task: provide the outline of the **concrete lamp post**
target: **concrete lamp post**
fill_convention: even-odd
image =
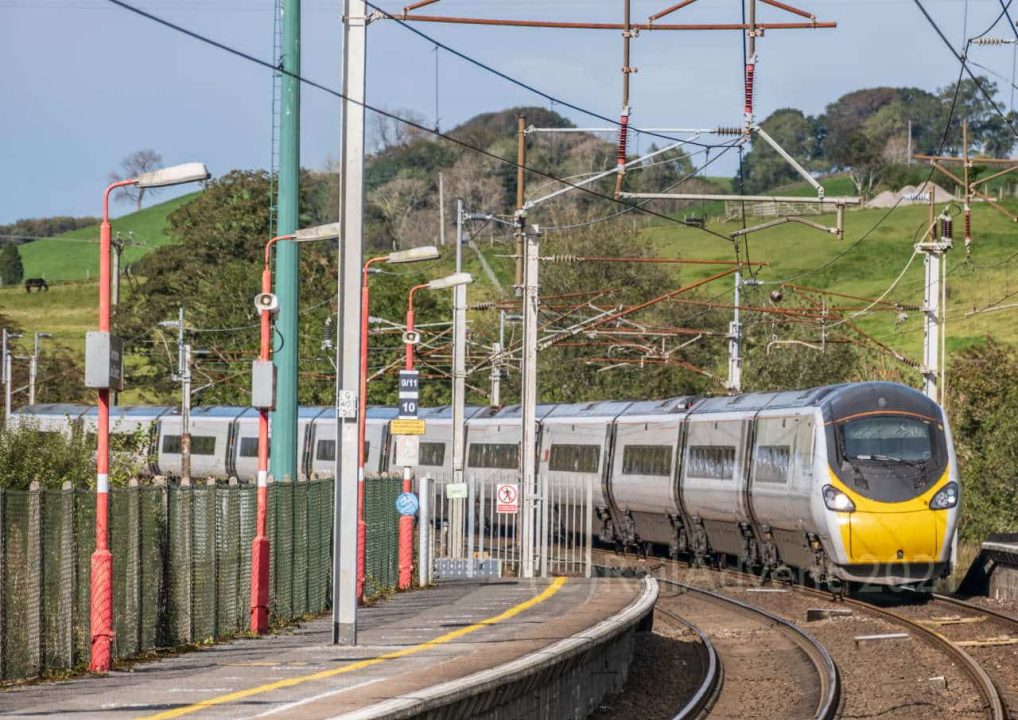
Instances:
[[[141,174],[135,178],[114,182],[107,187],[103,194],[100,231],[98,332],[88,332],[86,339],[86,386],[98,389],[98,414],[96,468],[96,548],[91,559],[91,640],[89,670],[93,672],[107,672],[111,666],[111,647],[113,638],[112,557],[108,547],[109,402],[111,390],[123,390],[123,365],[122,342],[110,333],[111,275],[111,227],[109,215],[109,199],[111,192],[120,187],[131,186],[142,188],[164,187],[208,180],[210,175],[204,163],[188,163]]]

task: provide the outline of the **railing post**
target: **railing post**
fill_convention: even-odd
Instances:
[[[43,619],[45,598],[44,585],[42,542],[41,507],[41,495],[39,481],[34,480],[30,483],[28,500],[27,549],[27,571],[29,578],[33,579],[36,593],[35,606],[29,608],[28,617],[24,618],[28,626],[26,636],[35,639],[34,647],[30,649],[29,664],[38,675],[42,673],[44,656]]]
[[[61,517],[60,554],[61,560],[60,585],[60,606],[64,609],[60,632],[60,644],[66,668],[76,665],[74,654],[74,624],[75,590],[77,586],[77,555],[74,530],[75,516],[75,497],[73,487],[70,481],[64,481],[61,490]]]
[[[431,532],[432,528],[431,507],[431,477],[424,475],[418,479],[418,490],[420,502],[419,511],[419,531],[418,535],[419,547],[418,555],[419,561],[418,575],[419,587],[425,587],[429,585],[432,565],[431,548]]]
[[[184,552],[184,561],[186,565],[186,571],[183,575],[185,579],[185,606],[184,639],[187,644],[194,642],[194,495],[192,483],[190,478],[182,478],[180,484],[180,509],[182,521],[182,537]]]
[[[589,475],[586,479],[585,496],[585,563],[586,566],[585,575],[589,579],[592,575],[592,543],[593,521],[593,500],[592,481]]]
[[[219,626],[220,611],[219,604],[219,569],[220,565],[219,550],[219,527],[216,521],[218,509],[218,486],[215,478],[210,476],[206,478],[207,492],[205,534],[205,542],[211,540],[210,556],[212,567],[211,582],[212,602],[212,634],[214,638],[220,637]]]

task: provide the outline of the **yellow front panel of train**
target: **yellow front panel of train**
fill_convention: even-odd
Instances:
[[[848,514],[849,534],[849,561],[854,564],[909,562],[935,562],[939,555],[939,534],[935,514],[927,509],[913,512],[876,513],[856,512]]]

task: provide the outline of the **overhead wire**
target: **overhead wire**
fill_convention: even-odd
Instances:
[[[456,137],[425,126],[391,112],[362,101],[353,100],[340,91],[264,60],[241,50],[161,17],[122,0],[105,0],[109,3],[198,41],[275,72],[281,73],[301,83],[428,134],[507,165],[550,179],[594,197],[624,206],[629,204],[610,195],[598,192],[587,187],[565,181],[551,173],[520,163],[469,143]],[[692,227],[730,242],[728,237],[713,230],[688,223],[640,206],[636,206],[639,212],[679,225]]]

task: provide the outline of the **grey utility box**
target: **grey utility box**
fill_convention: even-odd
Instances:
[[[104,389],[119,391],[123,390],[124,363],[123,358],[123,339],[108,332],[91,331],[86,333],[85,362],[85,386],[89,388]]]
[[[251,404],[254,408],[275,410],[275,393],[276,377],[275,366],[271,361],[255,360],[252,364],[252,397]]]

